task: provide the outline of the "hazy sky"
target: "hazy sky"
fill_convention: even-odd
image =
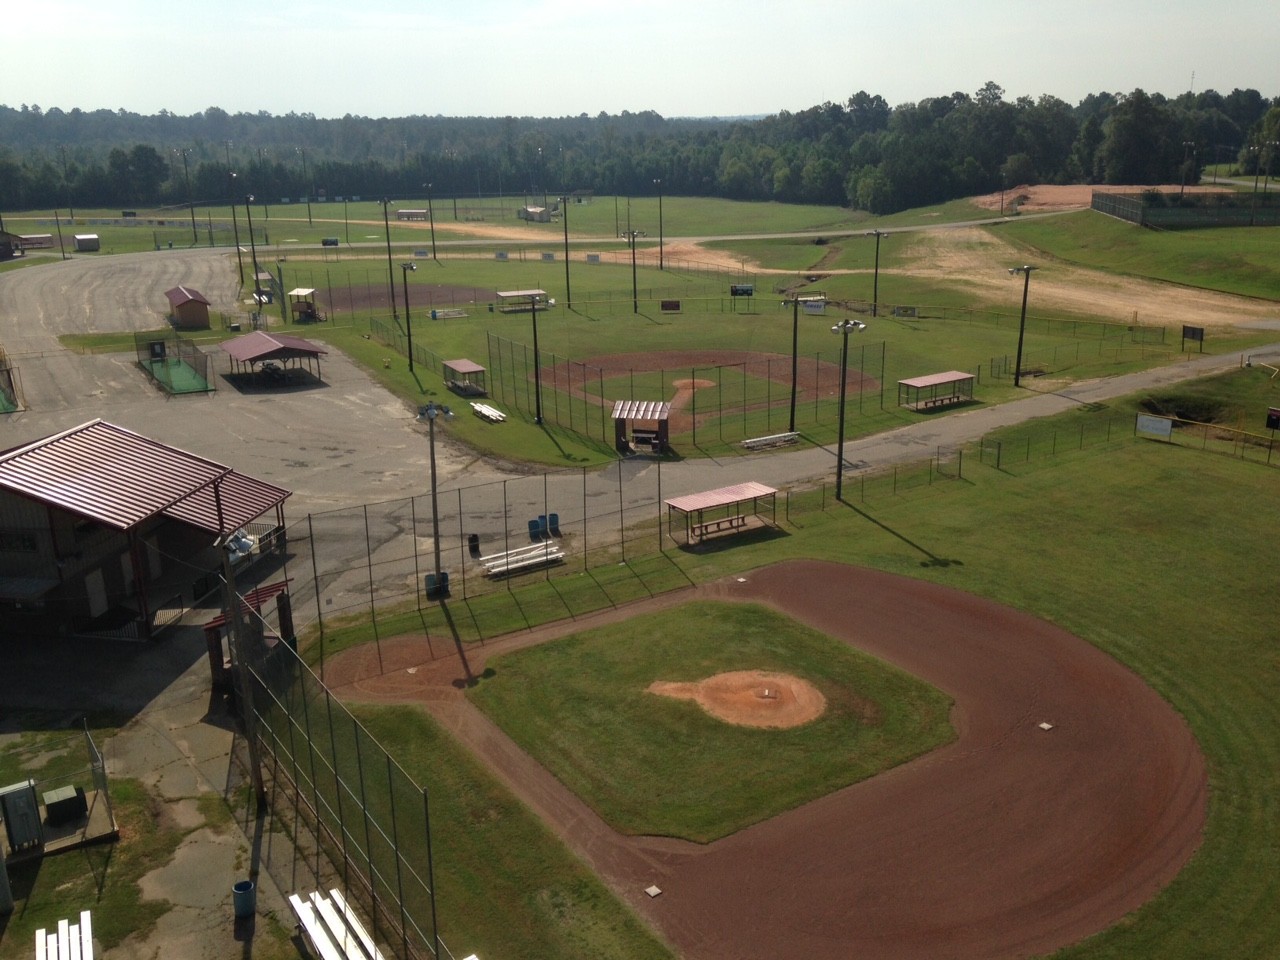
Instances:
[[[11,0],[0,21],[1,104],[191,114],[215,105],[230,112],[311,113],[317,116],[556,116],[653,110],[667,117],[756,115],[843,101],[859,90],[881,95],[892,105],[960,91],[972,94],[990,79],[1005,89],[1007,99],[1052,94],[1074,105],[1088,93],[1144,91],[1174,96],[1189,90],[1255,88],[1265,97],[1280,96],[1279,20],[1274,0],[1241,0],[1222,6],[1191,0],[1020,0],[558,0],[264,0]]]

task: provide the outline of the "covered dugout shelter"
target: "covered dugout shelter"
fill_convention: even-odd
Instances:
[[[898,405],[919,411],[973,400],[975,375],[960,371],[949,371],[898,381]]]
[[[684,543],[693,544],[711,535],[746,529],[752,517],[761,517],[760,509],[765,503],[770,511],[768,522],[776,526],[776,489],[754,481],[665,500],[668,510],[668,534],[676,540],[674,515],[679,513],[683,522]]]
[[[615,402],[612,414],[615,426],[615,446],[621,453],[634,451],[634,445],[647,445],[655,453],[665,452],[669,445],[669,419],[671,406],[669,402],[629,400]]]
[[[322,380],[320,373],[319,357],[328,354],[326,350],[302,338],[283,334],[274,334],[263,331],[256,331],[222,343],[222,349],[232,357],[232,373],[266,373],[277,369],[287,377],[291,371],[301,372],[304,368],[318,380]]]
[[[487,396],[486,377],[486,368],[468,359],[456,359],[442,362],[444,380],[449,389],[463,396]]]

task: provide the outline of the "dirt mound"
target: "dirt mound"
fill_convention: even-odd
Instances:
[[[697,682],[678,682],[656,681],[647,688],[648,692],[663,696],[693,700],[710,715],[731,724],[765,728],[790,728],[808,723],[822,715],[826,708],[826,698],[809,682],[789,674],[756,670],[720,673]]]

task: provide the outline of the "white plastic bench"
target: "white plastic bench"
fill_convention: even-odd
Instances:
[[[748,449],[760,449],[793,443],[799,439],[799,432],[788,432],[779,434],[748,439],[740,442],[742,446]]]
[[[518,557],[511,557],[498,560],[486,565],[486,574],[490,576],[501,576],[527,569],[559,562],[565,558],[565,552],[556,548],[547,550]]]
[[[321,960],[385,960],[356,914],[349,906],[339,890],[330,890],[328,898],[320,891],[312,892],[306,900],[298,894],[290,894],[289,901],[308,943]]]
[[[73,923],[68,919],[60,920],[55,932],[48,932],[45,928],[37,929],[35,936],[35,952],[36,960],[93,960],[92,925],[90,911],[82,911],[79,916],[79,923]]]
[[[485,566],[542,554],[556,549],[554,544],[550,542],[543,542],[519,547],[503,552],[479,557],[479,562]]]

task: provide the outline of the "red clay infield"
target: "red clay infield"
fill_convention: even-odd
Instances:
[[[347,700],[421,702],[521,797],[684,956],[696,960],[899,958],[1017,958],[1046,953],[1105,929],[1151,898],[1177,874],[1199,845],[1207,799],[1205,760],[1184,721],[1136,675],[1092,646],[1052,625],[966,593],[900,576],[817,561],[795,561],[589,617],[544,627],[466,650],[468,669],[478,675],[488,656],[696,598],[762,602],[933,683],[953,697],[957,741],[926,756],[706,846],[662,838],[619,836],[468,704],[459,687],[466,674],[452,643],[418,637],[381,643],[382,670],[372,646],[348,652],[325,665],[327,681]],[[662,890],[654,899],[643,891],[652,884]]]

